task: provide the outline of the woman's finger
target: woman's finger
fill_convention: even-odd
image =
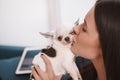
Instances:
[[[44,80],[45,77],[46,79],[46,75],[44,71],[40,69],[41,68],[37,65],[35,65],[35,68],[38,74],[42,80]]]
[[[32,75],[34,76],[35,80],[41,80],[36,71],[34,67],[32,67]]]
[[[51,62],[50,62],[46,56],[42,54],[41,56],[44,61],[46,65],[46,72],[50,75],[54,76],[54,74]]]

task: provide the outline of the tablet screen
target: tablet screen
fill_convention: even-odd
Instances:
[[[16,70],[16,74],[27,74],[31,73],[31,68],[33,64],[32,65],[32,61],[35,55],[37,55],[40,51],[40,49],[38,48],[25,48],[23,52],[19,62]]]

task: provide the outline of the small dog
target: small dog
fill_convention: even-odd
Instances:
[[[65,26],[63,31],[63,29],[59,29],[55,31],[57,32],[53,32],[41,33],[41,32],[39,33],[47,38],[51,38],[53,42],[52,46],[50,46],[41,50],[41,52],[35,56],[33,60],[33,64],[35,64],[39,65],[40,68],[44,71],[45,71],[45,64],[41,57],[39,56],[42,54],[46,56],[47,56],[47,57],[50,61],[52,65],[55,75],[65,74],[66,72],[69,73],[73,80],[82,80],[82,78],[75,63],[75,55],[71,52],[70,48],[72,43],[72,35],[73,37],[72,33],[73,34],[72,30],[68,29],[64,29],[66,28]]]

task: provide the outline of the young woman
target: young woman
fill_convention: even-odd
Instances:
[[[120,80],[120,41],[120,0],[98,0],[95,5],[88,13],[85,18],[83,23],[79,25],[74,27],[73,30],[75,34],[73,40],[73,44],[71,48],[71,49],[73,53],[82,57],[90,60],[92,64],[88,65],[87,68],[81,68],[81,70],[83,69],[87,69],[85,70],[90,76],[89,72],[94,70],[95,69],[95,72],[92,76],[96,78],[92,80]],[[33,69],[32,67],[32,72],[36,80],[60,80],[62,75],[56,76],[53,71],[52,68],[51,64],[47,58],[43,55],[42,57],[45,62],[47,67],[45,68],[47,69],[46,72],[43,72],[36,64]],[[83,80],[90,80],[89,76],[85,76],[88,78],[83,78]],[[95,66],[94,67],[94,68],[90,68],[91,65]],[[85,74],[84,73],[80,73],[84,76]]]

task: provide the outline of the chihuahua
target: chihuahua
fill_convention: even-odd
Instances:
[[[67,73],[65,72],[69,73],[73,80],[82,80],[82,78],[80,72],[79,72],[77,67],[75,63],[75,56],[72,52],[70,48],[71,48],[72,42],[73,33],[72,29],[66,27],[62,27],[62,28],[57,30],[53,32],[51,32],[43,33],[41,32],[39,33],[47,38],[50,38],[52,40],[53,44],[50,46],[46,48],[41,49],[41,52],[35,56],[33,60],[33,64],[35,64],[39,65],[39,66],[43,71],[47,70],[45,68],[45,64],[43,60],[40,56],[41,56],[41,54],[45,55],[50,61],[52,65],[54,73],[56,74],[54,75],[59,75]]]

